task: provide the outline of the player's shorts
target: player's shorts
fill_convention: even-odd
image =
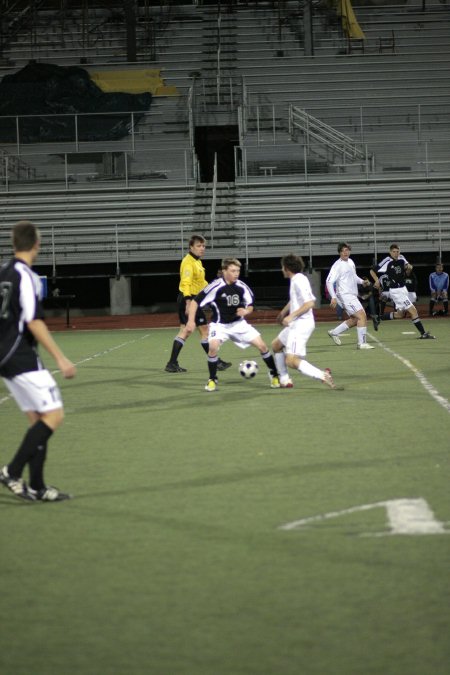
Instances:
[[[44,370],[26,372],[9,379],[4,378],[4,382],[15,400],[21,411],[26,412],[34,411],[40,413],[46,413],[63,407],[60,391],[53,377],[48,370]]]
[[[222,343],[231,340],[239,347],[244,349],[250,346],[251,342],[260,337],[260,333],[244,319],[227,324],[211,322],[209,325],[209,329],[208,340],[217,339]]]
[[[279,333],[278,338],[283,345],[287,354],[292,354],[303,358],[306,354],[306,345],[315,327],[314,319],[298,319],[285,328]]]
[[[186,313],[186,300],[184,296],[180,293],[177,298],[178,312],[179,320],[181,325],[186,325],[188,321],[188,317]],[[195,317],[195,322],[196,326],[207,325],[207,319],[205,314],[203,310],[199,307],[197,310]]]
[[[408,296],[408,292],[406,287],[399,288],[390,288],[390,296],[395,305],[395,309],[401,311],[405,311],[409,309],[414,306],[409,297]]]
[[[349,316],[353,316],[359,311],[364,311],[363,307],[357,296],[352,294],[345,294],[337,296],[338,303],[345,310]]]

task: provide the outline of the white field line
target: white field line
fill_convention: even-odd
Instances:
[[[278,529],[290,531],[304,528],[311,524],[337,518],[358,512],[362,512],[382,507],[386,509],[388,532],[381,532],[359,535],[362,536],[373,536],[377,537],[389,535],[422,535],[449,534],[450,530],[445,528],[445,523],[437,520],[431,508],[426,500],[422,498],[402,498],[361,505],[305,518],[282,525]]]
[[[148,333],[140,337],[114,346],[85,358],[75,363],[76,367],[100,357],[105,356],[117,350],[132,344],[136,343],[149,337],[151,333]],[[0,399],[0,405],[5,403],[13,397],[11,395],[7,395]],[[51,370],[52,374],[56,374],[60,372],[59,369],[52,371]]]
[[[445,410],[450,414],[450,402],[438,392],[436,388],[430,383],[422,372],[407,359],[382,343],[378,338],[371,334],[370,336],[384,351],[400,361],[404,365],[415,375],[427,393]]]

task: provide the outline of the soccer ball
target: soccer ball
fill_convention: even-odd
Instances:
[[[245,360],[239,364],[239,371],[242,377],[249,379],[255,377],[258,372],[259,368],[258,364],[254,361]]]

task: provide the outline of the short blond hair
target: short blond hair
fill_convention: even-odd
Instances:
[[[221,264],[221,269],[223,270],[228,269],[231,265],[235,265],[240,268],[241,268],[241,263],[238,259],[234,258],[223,258]]]

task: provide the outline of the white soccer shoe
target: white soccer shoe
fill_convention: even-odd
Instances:
[[[335,344],[339,346],[342,344],[341,339],[331,331],[328,331],[328,334]]]
[[[357,349],[366,350],[374,349],[375,348],[371,345],[367,343],[362,343],[357,345]]]

